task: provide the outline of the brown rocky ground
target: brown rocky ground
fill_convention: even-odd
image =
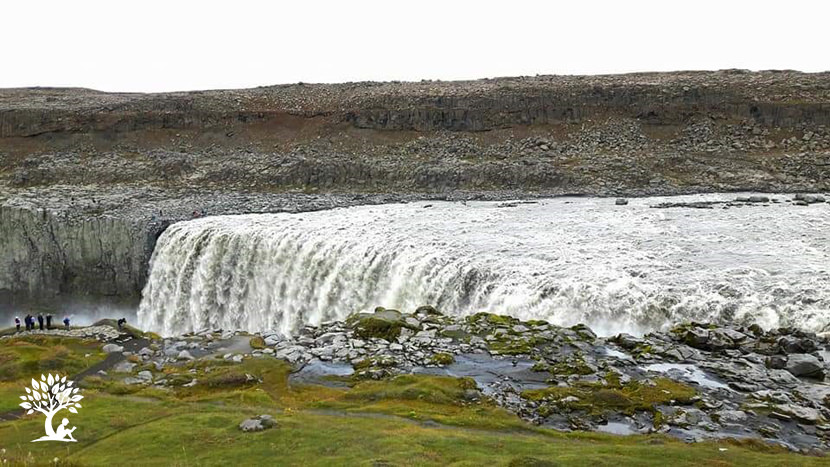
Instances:
[[[63,184],[135,184],[174,188],[189,187],[258,192],[429,192],[517,190],[531,192],[605,194],[660,194],[722,190],[815,191],[826,190],[830,160],[830,73],[808,74],[788,71],[755,73],[733,70],[714,72],[657,73],[608,76],[547,76],[458,82],[299,84],[238,90],[159,94],[111,94],[82,89],[0,89],[0,181],[10,188]]]

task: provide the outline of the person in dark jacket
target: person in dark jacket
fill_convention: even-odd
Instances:
[[[39,323],[39,328],[41,331],[44,330],[44,317],[42,313],[39,313],[37,317],[38,325]]]
[[[33,324],[33,319],[31,315],[27,314],[24,320],[25,321],[26,331],[28,331],[32,330]]]
[[[46,326],[48,330],[51,330],[52,317],[51,313],[48,313],[46,316]]]
[[[15,317],[14,320],[16,327],[16,332],[20,332],[21,330],[21,322],[19,318],[20,317]]]
[[[63,321],[64,324],[66,329],[69,330],[70,328],[70,318],[67,316],[66,316]]]
[[[123,326],[126,325],[126,319],[122,317],[117,322],[118,327],[119,331],[123,330]]]

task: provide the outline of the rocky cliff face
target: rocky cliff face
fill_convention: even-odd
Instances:
[[[127,218],[102,216],[83,219],[69,219],[49,210],[20,207],[0,206],[0,288],[30,296],[45,298],[62,294],[77,294],[99,296],[136,297],[147,271],[146,257],[152,246],[147,224],[133,221]]]
[[[589,121],[608,116],[639,119],[653,125],[681,124],[696,116],[745,120],[768,126],[830,125],[830,73],[806,74],[794,72],[769,72],[753,73],[735,70],[716,72],[651,73],[603,76],[544,76],[456,82],[384,83],[357,83],[325,85],[296,84],[243,90],[158,94],[110,94],[81,89],[0,90],[0,137],[33,136],[57,132],[125,132],[148,129],[187,129],[280,121],[289,116],[324,119],[330,123],[346,122],[359,128],[386,130],[449,131],[485,131],[507,127]]]
[[[189,217],[193,210],[230,213],[263,210],[295,210],[415,197],[491,198],[567,194],[638,195],[744,190],[778,192],[830,190],[830,73],[715,71],[711,72],[651,73],[611,76],[545,76],[457,82],[302,84],[235,90],[156,94],[105,93],[82,89],[0,89],[0,201],[4,202],[0,224],[0,289],[35,294],[74,293],[127,296],[139,293],[158,226],[149,226],[154,216],[171,221]],[[334,193],[360,193],[360,197],[330,197]]]

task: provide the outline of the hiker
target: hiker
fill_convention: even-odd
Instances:
[[[67,316],[66,316],[63,321],[64,324],[66,329],[69,330],[70,328],[70,318]]]
[[[39,328],[42,332],[44,329],[44,317],[42,313],[39,313],[37,317],[37,319],[39,326]]]
[[[33,325],[32,322],[32,316],[29,314],[28,313],[24,319],[26,328],[26,331],[28,331],[32,330]]]
[[[51,312],[46,315],[46,324],[47,330],[51,330],[51,326],[52,318]]]
[[[20,317],[15,317],[14,320],[16,327],[16,332],[18,332],[18,334],[21,330],[21,322],[19,318]]]
[[[126,319],[122,317],[117,321],[118,329],[119,331],[123,330],[123,327],[126,323]]]

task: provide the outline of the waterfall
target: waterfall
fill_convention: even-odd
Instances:
[[[305,324],[315,324],[379,306],[407,311],[429,303],[449,314],[463,315],[487,311],[567,325],[584,322],[602,333],[643,332],[684,320],[759,323],[767,327],[789,324],[822,331],[830,321],[828,224],[827,206],[804,208],[777,206],[721,210],[648,209],[648,205],[667,198],[634,200],[628,207],[616,207],[606,199],[563,198],[525,204],[473,203],[418,203],[348,208],[298,214],[267,214],[208,217],[174,224],[161,236],[151,260],[151,271],[138,313],[139,326],[165,335],[215,328],[292,333]]]

